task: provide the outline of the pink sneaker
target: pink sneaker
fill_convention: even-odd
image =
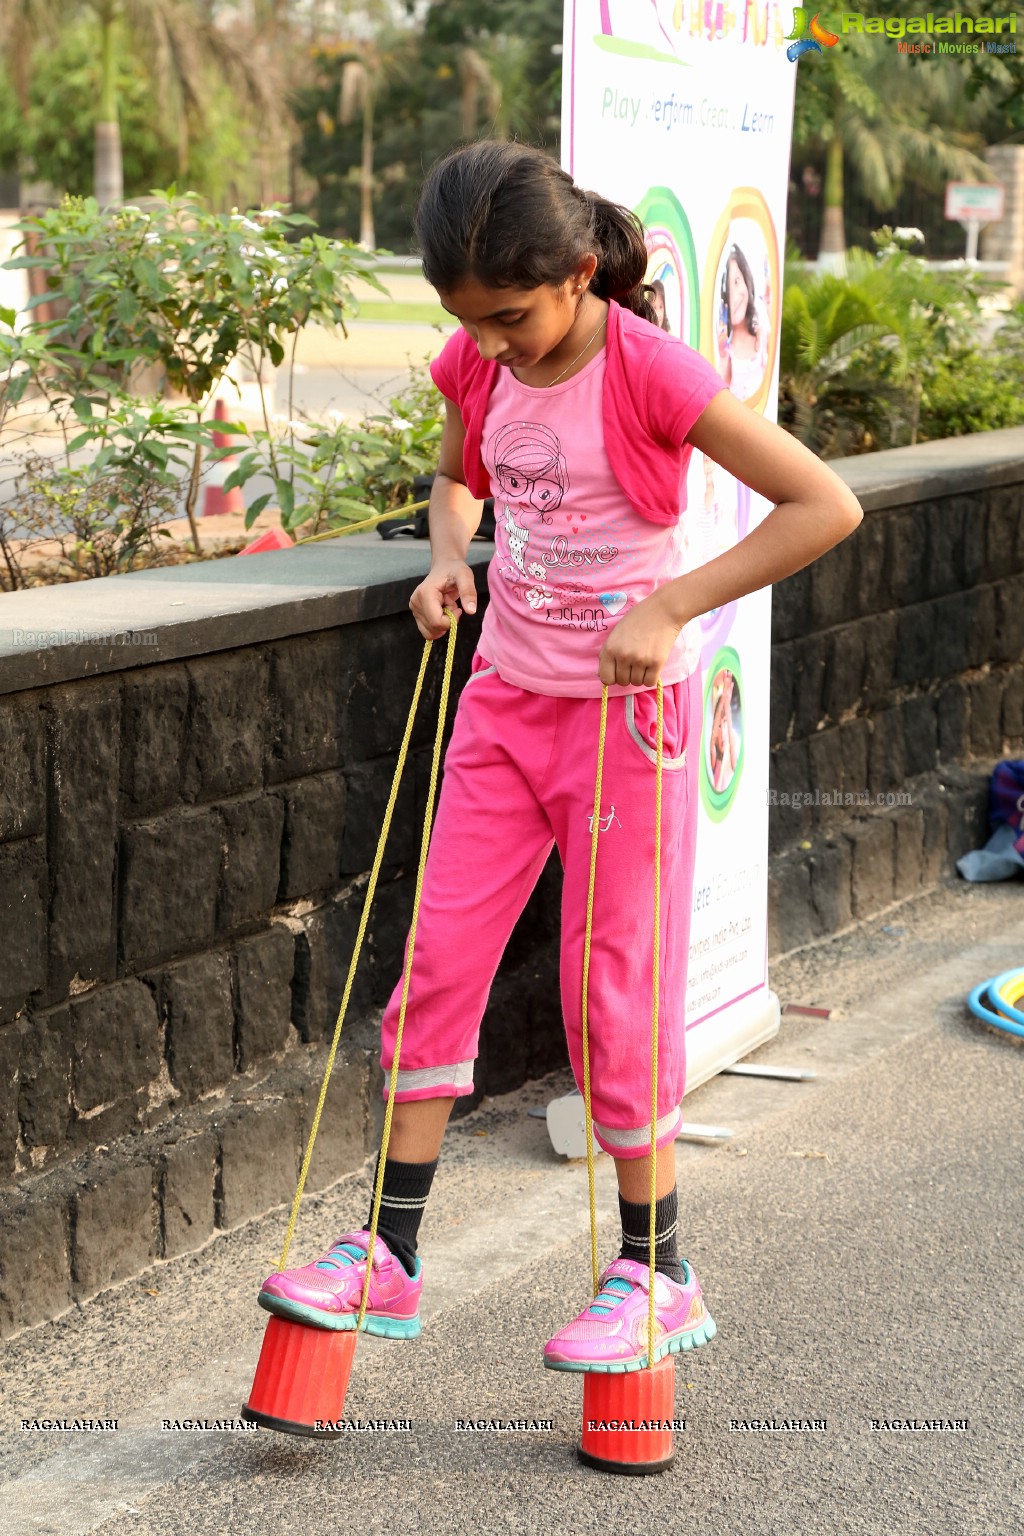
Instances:
[[[258,1304],[275,1315],[330,1330],[353,1330],[356,1324],[365,1276],[370,1232],[358,1231],[342,1235],[322,1258],[303,1267],[272,1273],[265,1281],[258,1296]],[[415,1338],[421,1331],[418,1309],[422,1285],[422,1262],[418,1257],[411,1277],[380,1236],[376,1239],[364,1326],[367,1332],[390,1338]]]
[[[598,1295],[574,1320],[550,1339],[544,1349],[544,1364],[551,1369],[619,1373],[647,1368],[649,1271],[648,1266],[626,1258],[618,1258],[602,1273]],[[655,1364],[668,1354],[691,1349],[711,1340],[717,1329],[704,1305],[700,1285],[688,1261],[682,1260],[686,1283],[679,1285],[657,1271],[655,1275]]]

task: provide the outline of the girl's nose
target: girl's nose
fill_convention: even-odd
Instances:
[[[481,357],[487,360],[492,360],[504,354],[506,350],[503,338],[489,327],[477,328],[475,339]]]

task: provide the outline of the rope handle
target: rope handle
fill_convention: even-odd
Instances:
[[[286,1264],[347,1009],[365,932],[367,927],[409,747],[414,723],[433,640],[426,640],[372,870],[321,1089],[308,1140],[278,1268],[282,1272]],[[372,1212],[369,1246],[371,1260],[374,1249],[382,1190],[384,1162],[390,1133],[394,1093],[409,985],[414,942],[428,845],[454,655],[459,613],[445,607],[450,623],[433,757],[403,991]],[[372,1263],[368,1263],[356,1329],[363,1327]]]
[[[650,1211],[649,1236],[648,1369],[653,1367],[655,1324],[655,1283],[657,1156],[657,1078],[659,1031],[660,957],[661,835],[664,715],[662,682],[660,678],[657,683],[657,755],[655,801],[653,995],[651,1033],[651,1119],[649,1195]],[[583,966],[582,1001],[582,1039],[585,1121],[590,1215],[592,1282],[595,1298],[599,1288],[596,1205],[588,1018],[588,998],[591,942],[604,755],[607,727],[608,685],[603,684],[594,803]]]

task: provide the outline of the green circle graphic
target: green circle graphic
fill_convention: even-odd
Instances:
[[[711,821],[718,822],[724,820],[732,804],[741,776],[745,753],[746,727],[741,731],[739,756],[730,781],[723,790],[716,790],[711,780],[708,759],[706,735],[709,701],[714,680],[723,668],[728,668],[733,674],[742,712],[745,698],[738,653],[731,647],[723,647],[715,655],[707,671],[703,693],[700,756],[700,795]]]
[[[669,236],[679,256],[679,281],[684,290],[687,309],[687,333],[681,338],[696,350],[699,346],[700,326],[700,298],[696,251],[688,219],[675,194],[667,187],[651,187],[635,210],[643,225],[654,230],[661,229]]]

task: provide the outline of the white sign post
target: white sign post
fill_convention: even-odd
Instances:
[[[967,232],[966,261],[976,265],[979,232],[982,225],[991,222],[998,222],[1003,218],[1005,196],[1003,184],[998,183],[947,183],[945,199],[945,219],[959,221]]]
[[[786,55],[792,12],[775,0],[746,0],[742,6],[705,5],[704,0],[565,0],[562,157],[575,181],[635,210],[647,229],[649,272],[660,323],[704,355],[748,409],[776,419],[784,245],[795,65]],[[772,593],[767,588],[701,617],[703,701],[697,864],[690,932],[686,1019],[687,1091],[777,1033],[780,1007],[767,982],[767,900],[770,622]],[[766,500],[694,451],[687,480],[687,506],[676,532],[691,568],[714,558],[746,535],[771,509]]]

